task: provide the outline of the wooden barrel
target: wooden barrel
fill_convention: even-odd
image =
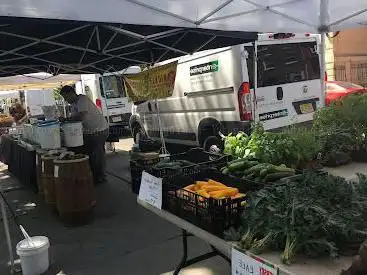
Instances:
[[[45,201],[46,203],[51,204],[56,204],[55,184],[54,181],[54,167],[53,160],[59,156],[52,156],[42,155],[41,158],[41,183],[43,190]]]
[[[65,160],[55,159],[54,161],[55,181],[57,208],[60,218],[66,223],[72,225],[77,225],[89,223],[93,217],[93,211],[95,203],[95,192],[92,173],[89,163],[89,159],[86,155],[84,158],[69,160]]]
[[[45,156],[51,153],[53,154],[52,159],[57,157],[58,155],[67,151],[67,149],[65,148],[56,149],[52,150],[48,150],[40,148],[37,148],[36,151],[36,172],[38,189],[38,193],[42,195],[44,194],[43,180],[42,173],[43,175],[42,168],[42,156]],[[45,164],[43,164],[44,170],[45,170]],[[47,166],[47,168],[46,170],[49,170]],[[52,168],[54,167],[50,168],[50,169],[54,169]],[[50,173],[53,171],[49,171]]]
[[[41,163],[41,156],[47,153],[47,151],[43,149],[39,148],[37,149],[36,150],[36,175],[37,179],[38,193],[42,195],[43,195],[43,186],[41,176],[42,172]]]

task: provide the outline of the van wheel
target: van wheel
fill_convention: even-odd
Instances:
[[[222,143],[221,139],[215,136],[210,136],[204,141],[203,148],[204,150],[211,153],[217,153],[217,154],[222,152],[224,148],[223,141]]]
[[[145,137],[145,134],[143,130],[140,125],[136,125],[135,127],[134,125],[132,132],[133,132],[133,136],[134,142],[135,144],[139,144],[139,141]]]

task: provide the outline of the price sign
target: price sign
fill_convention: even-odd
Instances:
[[[142,174],[141,184],[138,198],[143,201],[144,201],[157,208],[161,209],[162,205],[162,179],[160,178],[155,177],[144,171]]]
[[[233,247],[232,250],[232,275],[278,275],[278,268],[272,264],[268,263],[261,259],[253,256],[250,256],[244,253]]]

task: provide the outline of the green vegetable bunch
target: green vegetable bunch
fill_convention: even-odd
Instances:
[[[245,156],[245,152],[249,139],[248,135],[243,132],[239,132],[236,136],[231,133],[225,138],[224,143],[224,153],[227,154],[234,156],[236,158],[242,158]]]
[[[320,141],[321,147],[321,152],[325,159],[331,159],[337,157],[341,154],[349,155],[351,151],[366,147],[367,142],[366,138],[367,130],[367,114],[366,110],[367,104],[367,94],[352,94],[345,97],[342,101],[334,103],[317,111],[314,116],[313,129]]]
[[[271,163],[277,165],[285,164],[289,167],[298,167],[301,163],[316,159],[318,153],[320,149],[320,144],[317,135],[309,129],[297,127],[291,127],[280,132],[266,132],[261,124],[255,124],[250,136],[240,133],[235,136],[230,134],[225,140],[225,153],[230,154],[236,158],[247,158],[256,159],[264,163]]]
[[[367,202],[367,177],[361,175],[359,183],[348,183],[344,179],[325,174],[306,173],[302,180],[269,185],[257,192],[250,194],[248,204],[242,216],[243,224],[241,229],[242,235],[238,244],[244,249],[257,253],[261,253],[267,250],[282,250],[281,261],[289,265],[299,253],[314,257],[327,254],[333,257],[346,250],[348,246],[356,242],[359,244],[367,234],[366,230]]]
[[[289,159],[298,166],[303,162],[309,162],[316,159],[319,152],[320,152],[321,146],[320,142],[315,132],[311,129],[300,127],[293,126],[283,131],[283,138],[288,140],[290,144],[285,150],[287,155],[283,157]]]

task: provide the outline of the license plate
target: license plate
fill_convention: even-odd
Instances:
[[[310,113],[314,112],[314,109],[312,103],[308,103],[306,104],[301,104],[300,107],[301,113],[304,114]]]
[[[121,122],[122,120],[121,116],[115,116],[117,117],[112,117],[112,122]]]

